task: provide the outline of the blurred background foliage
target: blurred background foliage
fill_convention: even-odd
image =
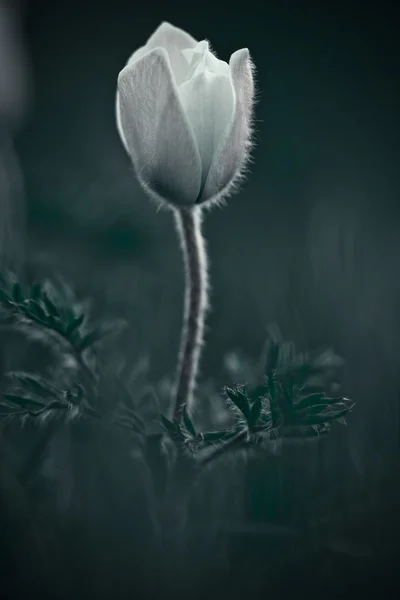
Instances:
[[[336,595],[352,584],[395,590],[395,560],[398,536],[400,391],[400,286],[397,265],[400,252],[398,41],[395,13],[387,1],[377,6],[286,0],[235,2],[149,4],[120,0],[93,2],[34,0],[18,3],[25,49],[26,80],[32,79],[28,108],[21,109],[18,119],[1,109],[1,233],[3,261],[30,280],[63,277],[83,298],[89,298],[94,318],[109,316],[128,321],[116,349],[134,365],[148,357],[148,381],[166,391],[176,363],[183,302],[182,264],[171,215],[155,211],[137,184],[115,128],[114,108],[116,76],[133,50],[144,42],[161,20],[168,20],[200,39],[207,37],[223,60],[240,47],[248,46],[257,68],[256,144],[250,178],[226,208],[208,214],[204,225],[211,261],[212,310],[208,318],[201,393],[204,402],[219,403],[221,386],[245,382],[261,353],[269,323],[274,322],[300,349],[315,350],[331,347],[346,361],[340,372],[343,392],[358,403],[347,427],[338,427],[317,444],[285,445],[268,457],[226,458],[208,474],[208,492],[200,495],[195,542],[198,572],[233,581],[238,595],[260,593],[268,584],[277,596],[297,590]],[[74,444],[66,443],[71,430],[55,435],[39,478],[22,490],[4,466],[3,512],[21,533],[4,537],[4,581],[18,579],[21,559],[31,563],[21,594],[46,579],[68,598],[80,580],[82,596],[123,597],[131,592],[131,578],[140,557],[147,566],[146,552],[137,540],[144,540],[151,528],[146,519],[148,501],[138,490],[147,490],[142,462],[137,457],[133,476],[121,463],[120,437],[76,427]],[[1,333],[1,391],[8,385],[4,374],[11,370],[46,373],[54,358],[50,350],[15,333]],[[6,465],[18,464],[37,440],[37,427],[16,428]]]

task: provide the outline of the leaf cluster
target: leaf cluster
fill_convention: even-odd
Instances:
[[[160,423],[162,434],[147,431],[145,421],[139,414],[138,398],[152,398],[156,407],[160,407],[155,390],[145,379],[149,364],[140,364],[135,371],[127,369],[128,363],[115,372],[98,373],[93,346],[108,334],[115,331],[120,322],[109,322],[92,325],[88,315],[69,287],[64,284],[58,287],[48,282],[36,283],[25,287],[12,275],[0,278],[0,319],[4,326],[18,327],[54,336],[77,365],[76,374],[67,388],[38,375],[20,372],[9,373],[11,384],[2,397],[0,405],[0,417],[15,417],[42,418],[57,413],[71,418],[78,417],[111,419],[114,424],[148,440],[151,446],[155,440],[160,448],[164,436],[172,442],[179,456],[186,456],[201,462],[212,447],[216,453],[239,441],[246,446],[288,438],[311,439],[328,433],[335,422],[345,423],[345,418],[355,404],[345,397],[326,392],[335,388],[335,373],[342,362],[333,352],[327,351],[313,355],[296,351],[293,343],[284,341],[277,328],[270,328],[254,377],[244,383],[227,386],[222,390],[226,407],[233,419],[232,427],[216,431],[200,431],[187,407],[183,405],[177,418],[172,421],[162,414]],[[107,402],[101,402],[105,395]]]
[[[298,353],[292,343],[283,340],[277,328],[272,328],[262,352],[261,361],[262,373],[256,373],[249,384],[235,384],[224,388],[225,403],[234,420],[234,427],[228,430],[199,433],[188,413],[186,406],[182,408],[181,418],[171,421],[162,416],[162,425],[170,439],[181,448],[186,448],[195,453],[208,446],[226,444],[235,439],[240,432],[247,433],[243,438],[243,442],[246,446],[283,439],[308,439],[317,438],[328,433],[335,422],[346,424],[345,418],[354,407],[354,402],[341,395],[327,394],[325,389],[335,389],[338,385],[334,380],[337,369],[343,362],[331,350],[314,354]]]

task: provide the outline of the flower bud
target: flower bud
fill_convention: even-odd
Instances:
[[[119,75],[116,104],[117,126],[123,143],[133,163],[138,179],[153,198],[176,207],[184,207],[215,202],[228,194],[243,171],[248,155],[251,132],[251,120],[254,97],[253,68],[248,49],[237,50],[231,57],[229,64],[218,59],[212,52],[207,41],[198,42],[184,31],[167,23],[162,23],[149,39],[146,45],[135,52]]]

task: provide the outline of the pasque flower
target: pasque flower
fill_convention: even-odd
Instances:
[[[231,57],[229,64],[220,60],[213,54],[207,41],[199,42],[182,30],[164,21],[144,45],[135,52],[119,75],[116,104],[117,126],[124,145],[134,165],[138,179],[151,196],[173,210],[184,259],[186,279],[185,307],[174,398],[173,416],[176,421],[182,420],[183,408],[192,403],[203,341],[205,317],[208,306],[208,292],[207,255],[201,225],[203,208],[227,196],[243,171],[249,151],[254,93],[252,65],[248,49],[237,50]]]
[[[213,54],[207,41],[198,42],[186,32],[164,21],[144,45],[135,52],[119,75],[117,97],[117,126],[124,145],[133,162],[138,179],[150,195],[175,207],[187,207],[212,202],[226,195],[243,172],[250,144],[252,108],[254,95],[252,63],[247,49],[238,50],[231,56],[229,64],[219,59]]]

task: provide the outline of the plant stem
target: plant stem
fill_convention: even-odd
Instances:
[[[195,387],[203,341],[205,316],[208,305],[208,285],[207,258],[205,244],[201,231],[202,216],[200,207],[196,206],[188,209],[175,209],[175,217],[178,234],[180,238],[184,261],[186,279],[185,284],[185,306],[178,365],[173,417],[177,419],[181,419],[181,409],[186,404],[190,405]]]

